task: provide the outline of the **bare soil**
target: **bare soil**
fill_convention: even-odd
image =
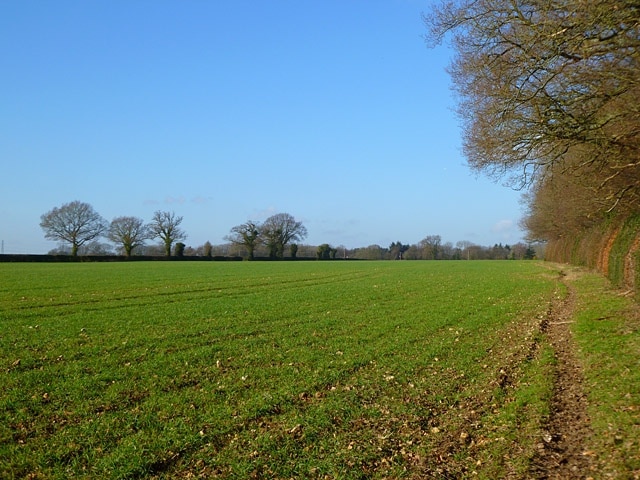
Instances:
[[[568,290],[567,297],[558,300],[552,305],[547,323],[542,326],[554,349],[556,359],[554,395],[552,401],[550,414],[543,437],[538,445],[538,452],[532,463],[531,476],[537,479],[589,479],[595,467],[594,455],[586,446],[592,432],[587,411],[587,398],[583,388],[583,374],[575,353],[576,348],[571,331],[572,315],[576,298],[568,278],[563,272],[563,282]]]

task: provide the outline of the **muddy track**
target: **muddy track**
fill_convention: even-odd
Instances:
[[[592,434],[587,409],[587,398],[583,388],[583,379],[582,370],[576,355],[576,346],[572,337],[571,326],[574,309],[575,296],[571,283],[571,278],[562,272],[560,280],[566,287],[568,292],[566,297],[554,300],[548,314],[548,321],[541,326],[548,338],[554,350],[556,360],[554,384],[554,393],[550,408],[550,415],[530,471],[531,477],[538,479],[589,479],[596,464],[591,453],[587,447],[587,442]]]

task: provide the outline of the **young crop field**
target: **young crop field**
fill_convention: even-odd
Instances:
[[[544,333],[551,303],[567,293],[556,266],[535,262],[168,262],[41,264],[0,264],[0,478],[465,478],[527,478],[538,450],[553,395],[554,352]]]

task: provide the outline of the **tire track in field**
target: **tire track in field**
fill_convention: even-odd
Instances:
[[[78,310],[63,311],[64,307],[83,307],[84,312],[99,311],[106,311],[130,308],[133,306],[140,307],[180,302],[184,303],[201,301],[204,295],[212,293],[214,297],[235,298],[256,293],[265,288],[273,288],[274,282],[285,288],[292,285],[297,288],[327,285],[334,285],[339,282],[344,283],[368,276],[365,272],[356,271],[346,274],[298,279],[269,278],[265,280],[247,285],[232,284],[232,285],[217,284],[196,288],[186,288],[178,290],[162,291],[165,287],[147,287],[142,293],[134,294],[126,294],[110,297],[98,296],[94,298],[85,298],[90,294],[76,294],[79,298],[75,301],[66,300],[54,302],[53,298],[47,303],[42,303],[35,305],[18,305],[12,309],[17,312],[24,312],[23,319],[32,315],[38,315],[44,309],[60,308],[62,311],[56,313],[57,317],[67,314],[77,314]],[[109,303],[118,302],[113,305],[105,305],[105,300]],[[133,286],[129,292],[136,290]]]

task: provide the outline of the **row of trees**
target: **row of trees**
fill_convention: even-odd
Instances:
[[[541,256],[531,244],[517,243],[511,246],[499,244],[490,247],[477,245],[467,241],[458,241],[455,245],[450,242],[442,242],[440,235],[429,235],[416,244],[405,245],[400,242],[393,242],[389,247],[385,248],[378,245],[371,245],[367,247],[354,249],[348,253],[351,258],[357,259],[424,260],[502,260],[513,259],[517,260],[532,259]]]
[[[437,253],[434,258],[432,251],[423,249],[421,241],[415,244],[405,245],[406,250],[400,258],[396,245],[401,242],[394,242],[387,247],[375,244],[364,247],[348,248],[343,245],[334,246],[324,243],[320,245],[292,244],[284,252],[284,258],[314,258],[320,260],[470,260],[524,260],[543,257],[543,245],[518,243],[511,245],[496,244],[492,246],[477,245],[468,241],[452,243],[447,241],[439,245]],[[212,256],[241,257],[249,260],[247,249],[240,244],[224,243],[213,245],[209,242],[196,247],[187,247],[184,251],[185,256],[207,257]],[[269,250],[265,245],[261,244],[254,251],[254,258],[269,258]],[[151,245],[138,250],[146,255],[158,255],[158,247]],[[99,251],[103,251],[101,244],[95,246]]]
[[[241,256],[250,260],[257,256],[275,259],[303,257],[323,260],[339,258],[389,260],[410,259],[414,260],[473,259],[521,259],[532,258],[536,255],[532,247],[522,244],[487,247],[478,246],[466,241],[458,242],[455,247],[449,242],[443,243],[440,235],[430,235],[413,245],[394,242],[387,248],[376,245],[361,248],[349,249],[341,245],[335,247],[326,243],[318,246],[297,244],[307,237],[307,228],[288,213],[279,213],[268,218],[262,223],[251,221],[232,227],[225,239],[228,243],[214,246],[209,242],[195,248],[186,246],[183,242],[187,236],[180,226],[184,218],[172,212],[156,211],[148,225],[140,218],[129,216],[116,217],[109,223],[103,218],[87,203],[74,201],[55,208],[41,216],[41,226],[45,233],[45,238],[62,242],[64,246],[51,252],[56,253],[107,255],[114,254],[111,245],[102,243],[97,239],[104,238],[115,244],[123,255],[161,255],[170,256],[172,252],[177,256]],[[160,245],[146,245],[147,240],[160,239]]]
[[[231,229],[231,233],[224,238],[233,244],[241,246],[245,248],[249,259],[254,259],[256,248],[260,245],[265,245],[267,249],[270,258],[284,258],[285,248],[289,243],[291,256],[295,258],[297,254],[298,244],[290,242],[303,240],[307,235],[307,229],[301,222],[296,221],[294,217],[286,213],[279,213],[268,218],[262,224],[252,221],[248,221]]]
[[[614,216],[626,217],[640,213],[640,33],[640,3],[636,0],[571,0],[536,2],[515,2],[511,0],[446,0],[434,6],[425,19],[429,32],[426,38],[435,44],[448,37],[457,51],[450,71],[459,100],[459,114],[463,122],[463,147],[469,166],[490,176],[506,179],[514,187],[527,189],[525,200],[528,210],[523,222],[530,240],[550,240],[578,236],[585,230]]]
[[[164,246],[165,255],[170,256],[173,243],[177,242],[179,252],[184,249],[184,244],[178,241],[187,239],[186,233],[179,227],[184,218],[172,212],[155,211],[151,223],[145,224],[141,218],[129,216],[116,217],[110,223],[97,213],[90,204],[78,201],[74,201],[55,208],[41,216],[40,226],[45,231],[45,238],[68,243],[71,247],[70,255],[77,256],[80,248],[100,237],[105,237],[110,241],[122,248],[126,256],[130,257],[134,250],[144,245],[147,240],[159,238]]]
[[[182,241],[188,237],[180,226],[184,218],[172,212],[156,211],[148,224],[138,217],[128,216],[116,217],[109,223],[94,210],[90,204],[78,201],[74,201],[52,209],[41,216],[40,225],[48,239],[62,242],[70,246],[70,255],[77,256],[81,248],[91,246],[94,252],[107,253],[109,249],[96,240],[103,237],[118,246],[128,258],[135,252],[143,252],[147,240],[157,239],[161,241],[166,256],[170,256],[174,243],[176,256],[183,256],[186,246]],[[256,248],[261,245],[267,246],[270,258],[283,258],[286,246],[292,242],[304,239],[307,234],[306,226],[287,213],[280,213],[270,217],[261,224],[250,221],[232,228],[228,240],[237,245],[241,245],[247,250],[249,259],[253,259]],[[204,255],[212,256],[212,245],[207,242],[202,249]],[[296,257],[297,244],[290,244],[290,253]]]
[[[424,239],[415,244],[403,244],[399,242],[394,242],[387,247],[375,244],[364,247],[348,248],[343,245],[333,246],[327,243],[319,245],[298,244],[292,243],[285,251],[285,257],[292,258],[315,258],[319,260],[347,259],[358,260],[482,260],[531,259],[541,257],[543,253],[541,245],[518,243],[511,245],[496,244],[492,246],[481,246],[468,241],[459,241],[454,244],[450,242],[440,242],[438,235],[430,235],[426,239],[438,239],[435,245],[426,243]],[[208,242],[201,246],[185,248],[185,255],[194,256],[236,256],[249,259],[248,251],[245,246],[237,243],[228,243],[212,245]],[[263,244],[259,244],[254,251],[254,258],[264,258],[269,256],[269,249]],[[402,256],[398,255],[402,249]]]

